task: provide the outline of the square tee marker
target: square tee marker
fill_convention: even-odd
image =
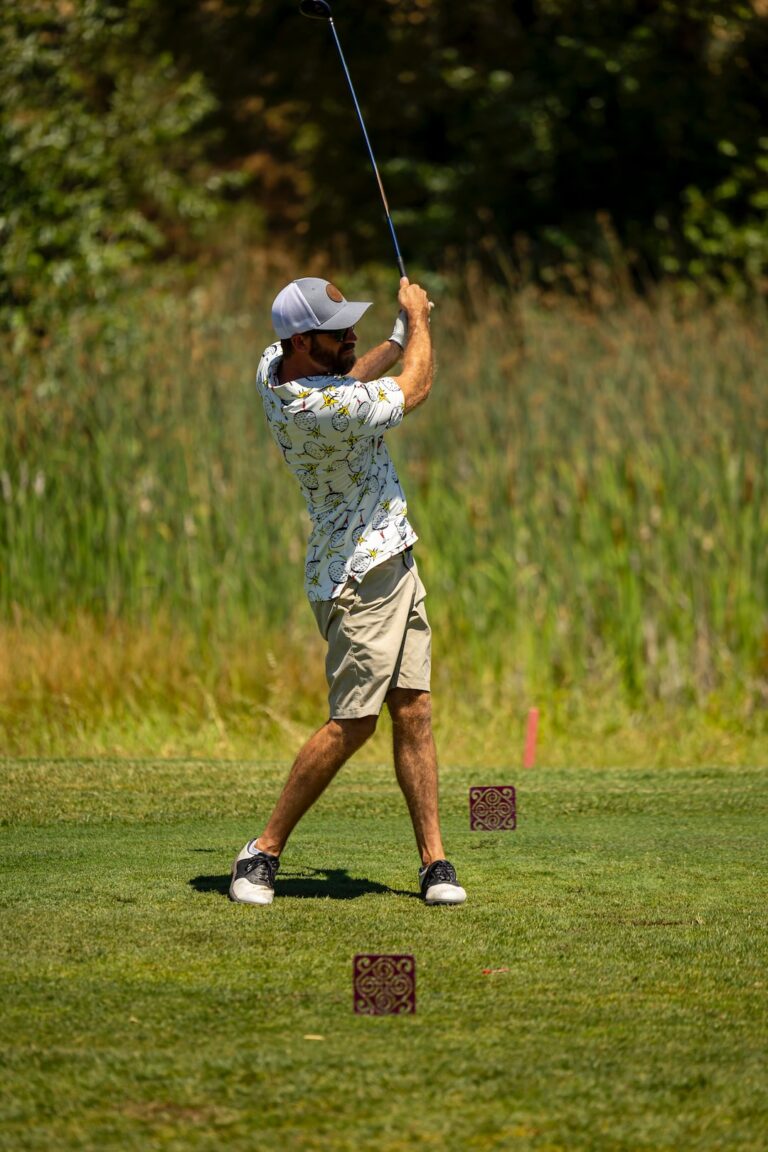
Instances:
[[[354,957],[353,980],[354,1013],[368,1015],[394,1015],[415,1014],[415,961],[413,955],[393,954],[359,954]]]
[[[497,786],[471,786],[469,792],[470,822],[470,830],[498,831],[503,830],[516,830],[516,793],[514,787],[505,785]]]
[[[535,762],[539,712],[537,708],[531,708],[528,713],[523,766],[526,768],[533,768]]]

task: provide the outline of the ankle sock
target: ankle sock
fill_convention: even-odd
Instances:
[[[260,854],[274,858],[278,858],[274,854],[268,853],[263,850],[256,847],[256,842],[259,838],[258,836],[247,843],[246,847],[250,855]]]

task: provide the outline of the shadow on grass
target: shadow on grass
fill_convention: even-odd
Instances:
[[[390,894],[420,899],[418,892],[401,890],[363,878],[352,877],[343,869],[306,869],[293,873],[287,871],[277,877],[275,885],[275,895],[280,898],[290,897],[302,899],[327,898],[341,900],[352,900],[371,893]],[[212,893],[227,896],[230,883],[230,874],[222,875],[200,875],[190,879],[189,884],[196,891],[207,894]]]

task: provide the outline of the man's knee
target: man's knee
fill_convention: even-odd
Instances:
[[[373,735],[376,729],[378,716],[373,715],[356,718],[331,718],[329,722],[345,745],[351,748],[357,748],[361,746]]]
[[[399,688],[394,688],[387,694],[387,704],[394,723],[430,724],[432,712],[431,707],[431,694],[427,691]]]

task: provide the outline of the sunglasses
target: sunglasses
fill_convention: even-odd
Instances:
[[[323,329],[322,334],[329,336],[339,343],[343,343],[345,337],[352,328],[348,327],[342,330],[329,330]]]

